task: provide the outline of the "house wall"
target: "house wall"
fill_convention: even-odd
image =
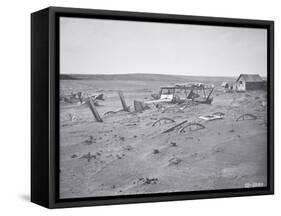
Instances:
[[[250,82],[246,83],[246,90],[260,90],[265,89],[265,82]]]

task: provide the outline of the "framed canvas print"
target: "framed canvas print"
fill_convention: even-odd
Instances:
[[[274,135],[274,21],[221,18],[98,10],[51,7],[34,13],[31,17],[31,77],[32,89],[31,198],[32,202],[51,208],[163,201],[274,194],[274,155],[273,151]]]

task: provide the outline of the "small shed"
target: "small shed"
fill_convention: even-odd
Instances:
[[[236,90],[238,91],[255,90],[261,90],[265,89],[265,81],[257,74],[240,74],[240,75],[236,81]]]

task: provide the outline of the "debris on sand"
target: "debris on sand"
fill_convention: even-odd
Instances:
[[[169,160],[169,165],[178,165],[182,160],[176,157],[174,157]]]
[[[234,131],[236,130],[232,129],[228,131],[231,133],[236,132]]]
[[[102,93],[97,95],[91,96],[91,97],[96,100],[104,100],[104,93],[103,95]]]
[[[130,145],[128,145],[123,148],[123,149],[127,151],[130,151],[134,148]]]
[[[88,154],[85,154],[79,158],[82,159],[87,159],[88,162],[90,162],[92,158],[93,160],[93,158],[96,159],[96,155],[92,155],[89,151]]]
[[[171,142],[171,144],[170,142],[171,146],[176,147],[177,146],[176,142]]]
[[[123,136],[119,137],[119,138],[121,141],[125,141],[125,137],[121,137]]]
[[[168,123],[172,123],[176,121],[170,118],[164,117],[162,118],[161,118],[153,123],[152,126],[152,127],[156,125],[161,125],[162,123],[167,124]]]
[[[75,159],[73,158],[79,157],[75,154],[74,154],[70,157],[72,158]]]
[[[157,154],[161,152],[157,149],[154,149],[153,152],[153,154]]]
[[[91,144],[95,143],[95,141],[93,137],[94,136],[91,136],[86,140],[83,142],[87,144],[87,145],[91,145]]]
[[[244,114],[240,116],[236,119],[236,121],[247,120],[256,120],[257,118],[258,117],[252,114],[247,113],[245,114]]]
[[[116,157],[117,159],[121,159],[126,155],[124,154],[120,154],[122,155],[117,154]]]
[[[220,112],[216,112],[211,115],[201,116],[198,117],[201,119],[208,121],[219,120],[224,118],[225,114],[226,113]]]
[[[220,153],[224,152],[224,148],[222,147],[215,147],[212,151],[212,153]]]
[[[76,114],[70,113],[68,115],[70,119],[70,121],[72,121],[73,122],[78,120],[78,118]]]
[[[139,178],[138,181],[145,185],[148,184],[156,184],[160,181],[159,180],[158,178],[149,178],[145,177],[147,178]]]
[[[210,121],[223,119],[223,117],[222,116],[214,115],[207,115],[205,116],[199,116],[199,118],[207,121]]]
[[[225,113],[221,112],[216,112],[211,115],[221,116],[225,116]]]

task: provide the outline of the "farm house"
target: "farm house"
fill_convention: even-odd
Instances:
[[[260,90],[265,89],[265,84],[266,84],[264,80],[257,74],[240,74],[240,75],[236,81],[236,90],[238,91],[255,90]]]

